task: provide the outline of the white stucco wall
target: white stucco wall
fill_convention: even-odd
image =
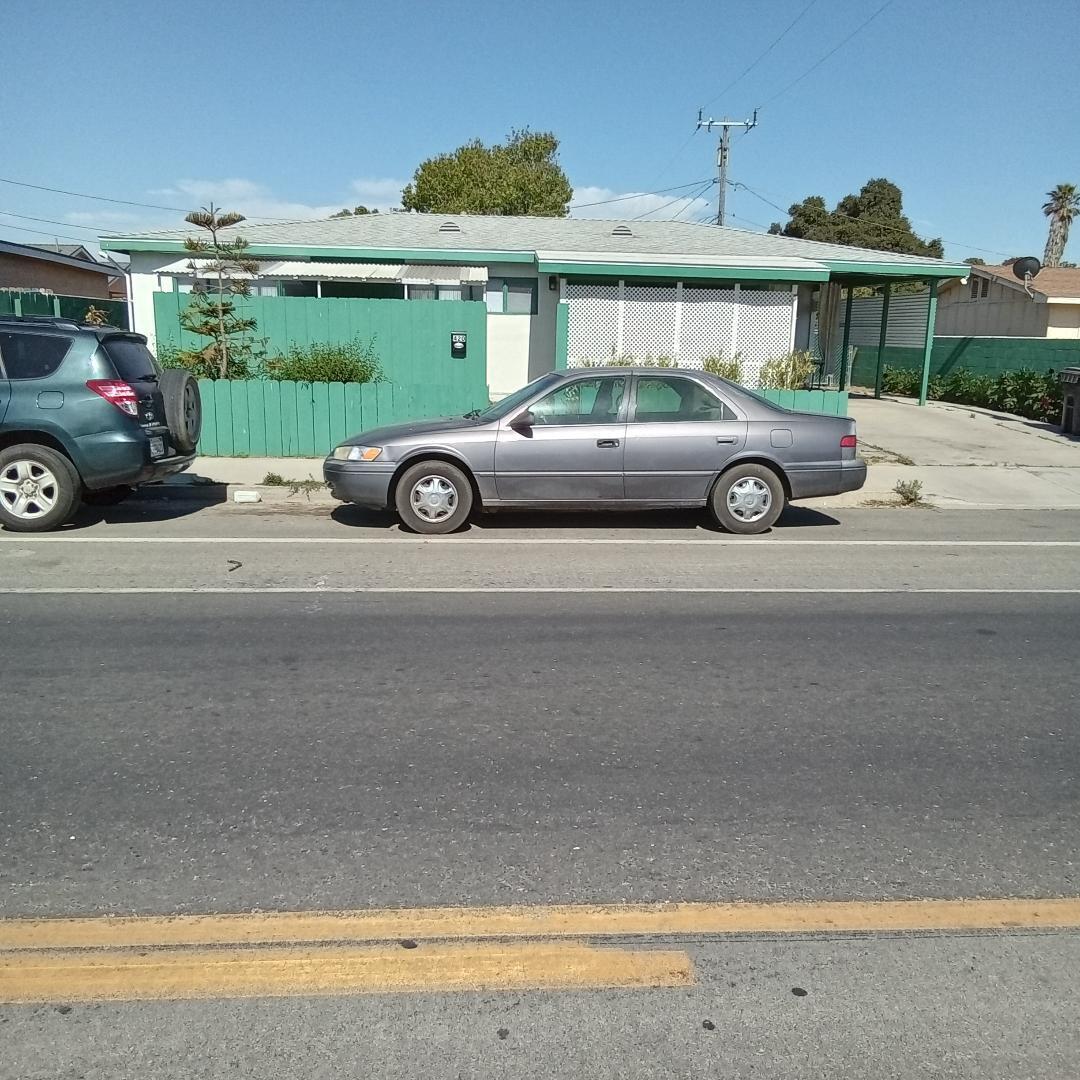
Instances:
[[[154,291],[171,291],[173,284],[172,276],[158,274],[158,268],[176,262],[178,257],[175,253],[169,254],[135,252],[130,255],[130,271],[132,310],[135,331],[146,335],[151,349],[156,348],[153,299]]]
[[[986,297],[981,295],[976,299],[970,299],[970,285],[959,282],[949,285],[939,296],[935,333],[942,336],[1047,337],[1047,305],[1033,300],[1024,292],[991,280]]]
[[[1080,339],[1080,303],[1075,304],[1055,304],[1047,305],[1047,324],[1046,337],[1053,338]]]
[[[506,315],[489,313],[487,320],[487,368],[489,392],[493,400],[499,399],[530,381],[530,332],[534,317],[523,315]]]

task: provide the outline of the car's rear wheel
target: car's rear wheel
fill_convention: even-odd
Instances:
[[[79,476],[69,459],[49,447],[33,444],[18,444],[0,451],[0,525],[14,532],[40,532],[57,528],[69,521],[78,508],[82,485]]]
[[[189,453],[195,450],[201,433],[202,413],[200,392],[198,382],[189,371],[179,368],[170,368],[162,372],[159,384],[164,403],[165,417],[173,444],[180,453]]]
[[[759,464],[748,463],[734,466],[721,475],[714,486],[710,499],[710,510],[718,525],[728,531],[738,534],[756,534],[766,531],[776,522],[785,507],[786,498],[783,486],[777,474],[767,467]]]
[[[91,490],[84,490],[81,500],[86,504],[92,506],[115,506],[127,499],[136,490],[127,484],[103,489]]]
[[[467,521],[472,509],[473,493],[470,481],[462,470],[444,461],[434,460],[421,462],[407,469],[400,478],[395,491],[395,505],[401,521],[408,528],[421,534],[445,534],[455,531]]]

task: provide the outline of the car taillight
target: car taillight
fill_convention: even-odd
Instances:
[[[857,445],[857,438],[854,434],[842,436],[840,443],[841,448],[855,448]]]
[[[113,404],[124,413],[134,417],[138,415],[138,395],[132,386],[126,382],[118,380],[91,380],[86,383],[88,388]]]

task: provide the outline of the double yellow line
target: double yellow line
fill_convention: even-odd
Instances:
[[[672,987],[693,984],[693,963],[684,950],[598,946],[587,941],[598,937],[643,938],[752,934],[1080,929],[1080,898],[884,902],[689,904],[457,908],[36,920],[0,920],[0,1002],[166,999],[430,991]]]

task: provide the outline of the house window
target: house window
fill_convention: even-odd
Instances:
[[[537,281],[533,279],[493,278],[487,284],[486,300],[489,313],[516,314],[532,315],[537,313]]]
[[[986,298],[988,295],[989,283],[989,279],[982,279],[981,296],[982,298]]]
[[[461,285],[409,284],[408,289],[408,300],[465,300],[469,301],[484,300],[483,286],[466,284]]]
[[[970,288],[970,300],[976,300],[979,296],[979,279],[972,274],[969,286]]]

